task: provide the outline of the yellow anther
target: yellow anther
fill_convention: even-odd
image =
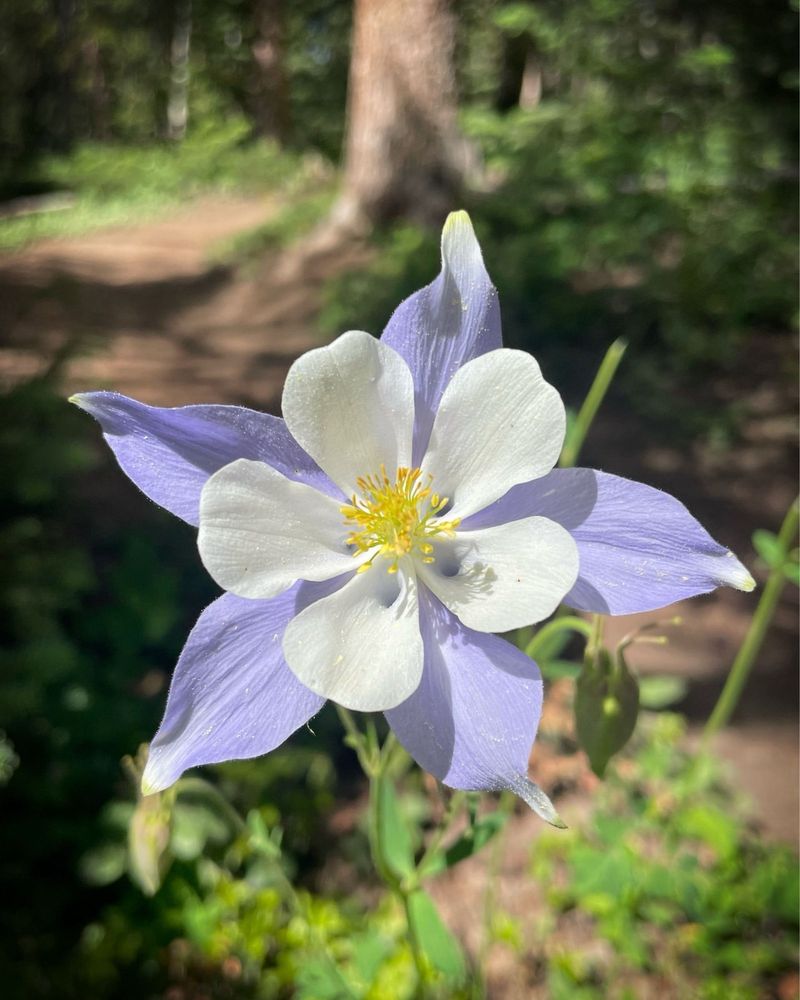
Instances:
[[[389,573],[397,573],[399,558],[417,553],[425,563],[434,563],[434,549],[430,539],[437,537],[451,537],[459,523],[458,519],[443,521],[437,520],[438,512],[448,503],[448,499],[431,491],[431,476],[424,482],[420,468],[398,467],[394,483],[388,476],[385,466],[381,466],[378,474],[359,477],[356,482],[361,495],[353,495],[349,503],[340,508],[349,530],[345,543],[354,549],[353,555],[357,557],[368,552],[372,553],[369,559],[359,567],[359,572],[367,571],[379,553],[390,560]]]

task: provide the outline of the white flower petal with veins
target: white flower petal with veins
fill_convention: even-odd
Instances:
[[[202,561],[215,581],[227,591],[246,598],[268,598],[279,594],[299,579],[315,581],[327,580],[357,567],[350,550],[345,544],[340,503],[310,487],[290,480],[265,463],[241,459],[222,468],[209,479],[201,494],[198,545]]]
[[[453,377],[445,391],[435,418],[429,446],[422,463],[423,473],[432,474],[436,490],[451,500],[447,516],[463,518],[475,513],[501,497],[513,486],[541,477],[552,469],[561,451],[565,430],[565,409],[558,392],[543,379],[537,362],[525,352],[500,348],[469,361]]]
[[[363,711],[379,711],[395,707],[411,695],[420,683],[423,666],[423,649],[419,623],[417,585],[413,570],[406,566],[393,575],[376,565],[365,572],[357,574],[341,589],[311,605],[289,623],[283,641],[284,656],[295,676],[309,689],[348,708]]]
[[[420,578],[448,609],[468,627],[483,632],[501,632],[531,624],[544,619],[552,613],[575,582],[578,572],[577,546],[567,530],[545,517],[530,517],[524,519],[473,531],[458,531],[455,538],[438,542],[435,546],[435,562],[420,568]]]
[[[396,469],[411,463],[414,414],[414,393],[412,377],[407,365],[392,349],[364,332],[352,331],[344,334],[328,346],[307,352],[293,364],[286,379],[282,401],[284,419],[293,437],[349,498],[355,489],[357,477],[380,473],[383,464],[392,476]]]

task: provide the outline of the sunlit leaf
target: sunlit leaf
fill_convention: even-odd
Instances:
[[[414,853],[409,828],[401,811],[398,800],[393,788],[389,782],[381,781],[378,791],[378,822],[381,828],[380,835],[386,859],[395,873],[401,876],[411,875],[414,871]]]
[[[411,930],[434,968],[450,980],[457,981],[463,979],[466,972],[466,964],[462,950],[458,942],[444,924],[430,896],[422,890],[415,890],[409,900],[409,919]]]

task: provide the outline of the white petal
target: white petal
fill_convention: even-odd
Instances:
[[[543,620],[552,613],[574,584],[578,573],[578,554],[576,544],[567,530],[545,517],[531,517],[488,528],[458,532],[454,538],[435,545],[435,563],[419,567],[421,579],[447,607],[469,628],[487,632],[501,632]]]
[[[354,569],[357,565],[345,543],[347,532],[338,502],[309,486],[292,481],[264,463],[241,459],[222,468],[209,479],[201,494],[198,545],[203,563],[216,582],[226,590],[245,598],[265,598],[277,595],[298,580],[322,581]]]
[[[537,362],[526,352],[500,348],[468,362],[453,377],[444,393],[435,419],[428,450],[422,464],[424,472],[432,474],[435,491],[451,500],[448,517],[465,517],[482,509],[506,493],[512,486],[538,478],[551,470],[560,454],[565,432],[565,410],[558,392],[543,379]]]
[[[419,685],[423,666],[423,649],[419,623],[417,584],[413,572],[388,574],[378,560],[369,570],[359,574],[338,591],[308,607],[288,624],[283,643],[284,656],[290,668],[307,688],[348,708],[363,711],[378,711],[395,707],[411,695]]]
[[[290,432],[303,448],[349,497],[356,488],[357,477],[379,473],[383,463],[392,479],[398,466],[410,466],[414,410],[414,393],[412,376],[406,364],[394,350],[364,332],[352,331],[342,335],[330,345],[306,353],[293,364],[287,376],[282,399],[283,414]]]

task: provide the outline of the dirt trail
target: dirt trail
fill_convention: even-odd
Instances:
[[[318,306],[322,277],[350,264],[358,254],[324,247],[264,264],[257,275],[244,279],[211,262],[212,251],[223,240],[265,222],[275,209],[267,199],[217,198],[197,200],[161,221],[104,230],[77,238],[45,241],[0,260],[0,300],[3,304],[0,357],[0,384],[8,384],[42,371],[58,353],[73,344],[79,349],[64,365],[67,390],[109,387],[162,406],[202,401],[230,402],[246,400],[267,407],[275,407],[286,370],[294,358],[316,342],[312,322]]]
[[[65,364],[66,390],[112,388],[158,405],[176,405],[192,402],[243,402],[275,410],[287,368],[298,354],[317,343],[314,321],[324,280],[365,258],[364,248],[327,244],[265,259],[253,276],[243,277],[208,262],[215,243],[267,220],[274,207],[265,199],[208,198],[190,204],[161,221],[107,230],[73,239],[42,242],[23,252],[0,258],[0,386],[45,370],[59,353],[75,342],[80,351]],[[767,373],[762,383],[747,373],[755,419],[749,423],[743,444],[720,461],[701,452],[692,457],[632,440],[630,422],[605,410],[584,456],[586,463],[644,480],[672,491],[752,566],[749,538],[754,527],[775,527],[796,486],[790,454],[796,430],[783,400],[775,401],[772,361],[761,358]],[[742,787],[756,802],[769,834],[797,841],[798,800],[796,594],[787,593],[734,725],[719,740],[720,749],[733,765]],[[676,608],[686,621],[668,648],[640,647],[630,654],[633,664],[644,671],[679,672],[691,680],[690,696],[682,707],[698,722],[707,715],[746,628],[757,597],[723,591]],[[610,621],[609,638],[617,638],[657,614]]]

